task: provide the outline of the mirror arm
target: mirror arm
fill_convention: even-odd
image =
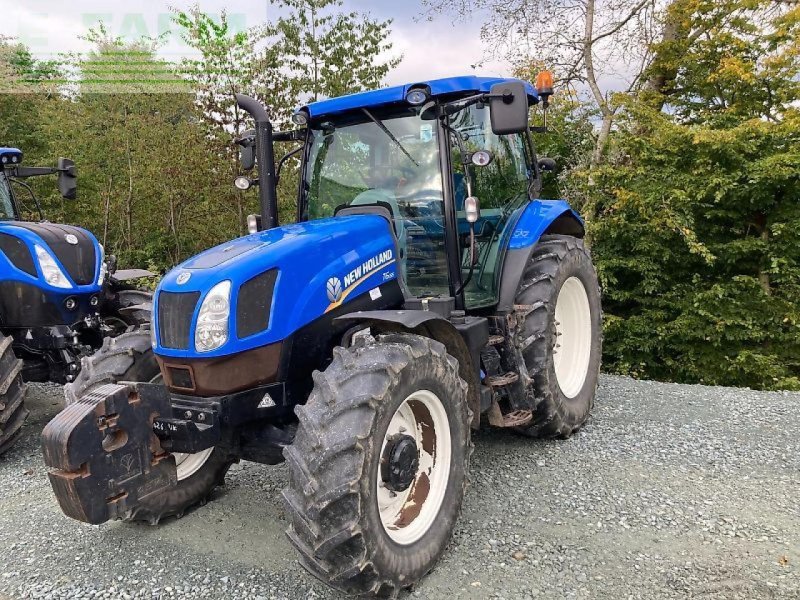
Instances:
[[[24,178],[56,174],[62,171],[66,171],[66,169],[60,170],[56,168],[46,167],[30,167],[19,166],[11,168],[11,177]]]
[[[298,129],[294,130],[279,132],[275,132],[273,135],[273,140],[277,142],[296,141],[304,141],[306,136],[306,129]]]
[[[472,187],[471,172],[469,168],[469,164],[463,159],[467,152],[462,139],[458,131],[451,127],[447,121],[447,117],[442,117],[442,127],[454,137],[459,148],[459,151],[462,157],[462,163],[464,167],[465,180],[467,189],[467,197],[472,196]]]

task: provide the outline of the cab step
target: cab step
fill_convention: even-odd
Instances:
[[[529,410],[515,410],[503,415],[498,402],[494,401],[487,414],[490,425],[501,428],[518,427],[528,425],[533,419],[533,413]]]
[[[514,372],[506,372],[508,373],[497,375],[493,375],[486,378],[485,381],[486,385],[495,388],[502,387],[517,382],[519,379],[519,375]]]

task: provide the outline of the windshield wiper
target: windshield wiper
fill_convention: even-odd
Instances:
[[[370,120],[378,126],[400,149],[413,164],[418,167],[421,166],[414,159],[401,143],[384,124],[370,113],[366,108],[362,108],[362,110]]]

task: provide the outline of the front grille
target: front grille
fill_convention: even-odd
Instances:
[[[32,255],[26,244],[20,238],[4,233],[0,233],[0,250],[16,268],[32,276],[36,277],[37,274]]]
[[[242,285],[239,289],[237,304],[237,336],[241,339],[258,333],[266,329],[269,324],[271,307],[274,288],[278,273],[278,269],[272,269],[253,278]]]
[[[76,228],[69,228],[63,227],[65,234],[47,242],[54,254],[63,265],[75,283],[79,285],[88,285],[94,283],[96,276],[95,272],[96,268],[95,263],[96,259],[94,243],[86,233]],[[65,241],[65,235],[71,233],[78,239],[78,244],[73,245]]]
[[[158,298],[158,329],[160,344],[166,348],[185,350],[189,348],[191,324],[194,311],[200,296],[200,292],[177,293],[161,291]]]

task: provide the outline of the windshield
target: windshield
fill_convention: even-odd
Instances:
[[[0,219],[5,220],[11,220],[15,219],[15,212],[10,187],[10,183],[3,172],[0,170]]]
[[[411,293],[417,296],[449,295],[449,283],[444,241],[444,213],[438,135],[435,121],[420,119],[420,108],[406,107],[391,111],[362,111],[333,123],[324,123],[310,129],[311,141],[304,177],[306,198],[304,219],[315,219],[333,216],[336,209],[342,206],[387,203],[393,212],[401,260],[401,270]]]

